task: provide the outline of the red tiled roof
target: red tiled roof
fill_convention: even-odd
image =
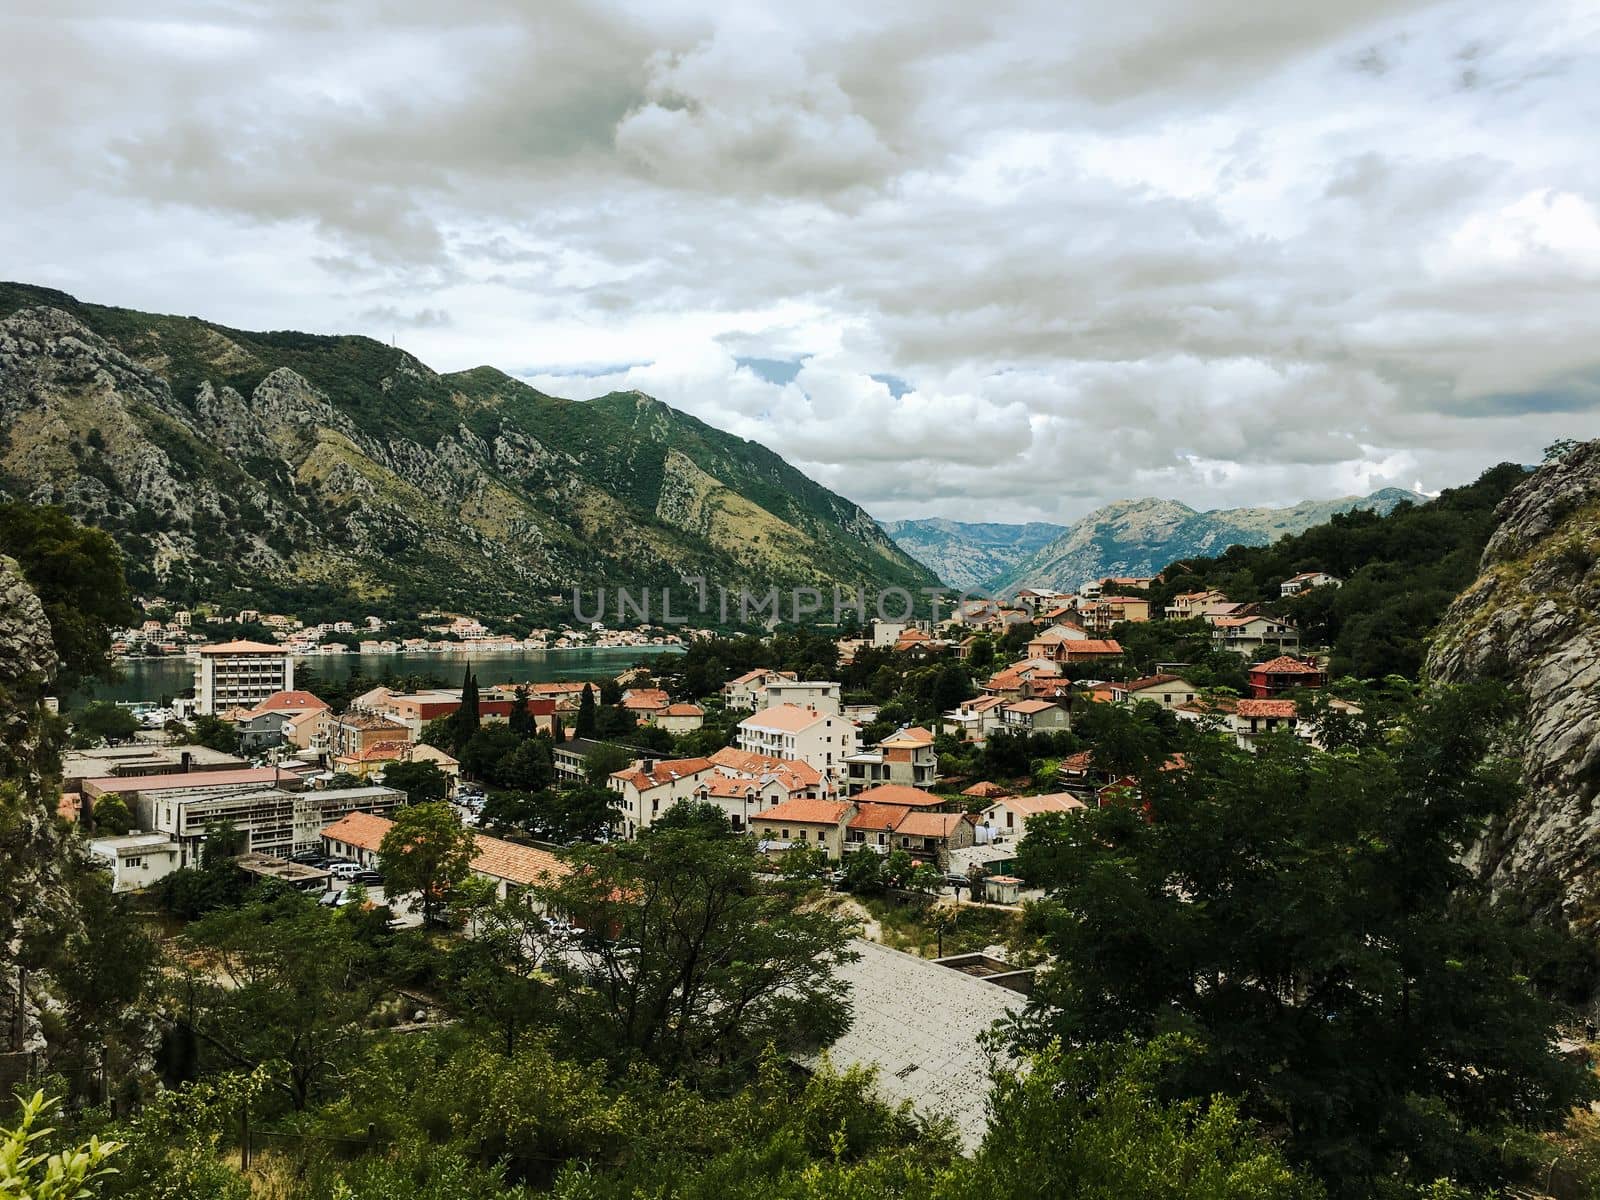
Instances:
[[[1132,692],[1173,682],[1182,682],[1181,676],[1168,673],[1159,673],[1154,675],[1115,685],[1124,692]]]
[[[1043,795],[1011,797],[1000,802],[1007,808],[1024,818],[1048,812],[1062,812],[1086,809],[1087,805],[1079,798],[1068,793],[1055,793]]]
[[[1288,655],[1284,655],[1250,667],[1251,673],[1259,672],[1269,674],[1320,674],[1319,668],[1300,659]]]
[[[819,770],[802,760],[787,760],[774,758],[728,746],[713,753],[709,761],[716,767],[757,778],[770,775],[791,780],[799,786],[815,786],[823,781]]]
[[[748,726],[766,729],[775,729],[787,732],[800,732],[825,719],[825,715],[813,709],[802,708],[793,704],[780,704],[760,711],[740,722],[741,727]]]
[[[378,852],[384,836],[394,823],[389,819],[372,813],[354,812],[343,816],[322,830],[322,837],[373,852]]]
[[[804,824],[837,825],[852,806],[842,802],[798,798],[784,801],[761,813],[751,816],[752,821]]]
[[[649,772],[640,767],[631,767],[612,773],[611,778],[620,778],[642,791],[668,784],[676,780],[710,770],[713,766],[709,759],[701,757],[678,760],[665,760],[653,763]]]
[[[1297,716],[1297,706],[1295,700],[1279,699],[1248,699],[1238,701],[1236,713],[1242,717],[1273,718],[1291,718]]]
[[[1113,639],[1079,639],[1075,640],[1065,640],[1060,643],[1063,652],[1067,658],[1097,656],[1115,656],[1124,653],[1120,643]]]
[[[473,871],[524,886],[570,874],[571,867],[548,851],[520,845],[477,833],[474,837],[476,853],[469,864]],[[346,815],[322,830],[322,837],[375,853],[379,851],[384,837],[394,824],[392,820],[375,814],[357,812]]]
[[[688,717],[703,716],[705,711],[698,705],[691,703],[673,703],[662,709],[660,715]]]
[[[279,779],[294,785],[298,778],[289,772],[264,767],[179,773],[100,777],[85,779],[81,786],[83,791],[93,796],[115,793],[125,794],[149,790],[182,790],[256,783],[271,784]]]
[[[848,822],[848,829],[894,831],[912,810],[898,805],[869,803],[859,806],[857,813]]]
[[[245,640],[238,640],[225,643],[207,645],[198,647],[198,653],[204,655],[244,653],[269,653],[288,655],[289,651],[285,646],[278,644],[269,644]]]
[[[895,833],[908,836],[943,838],[948,838],[952,833],[966,818],[964,814],[920,811],[909,811],[894,829]]]
[[[911,786],[899,784],[883,784],[858,793],[854,798],[857,803],[868,804],[887,804],[910,808],[931,808],[940,806],[948,802],[946,797],[941,797]]]
[[[963,790],[961,795],[979,798],[989,798],[1003,796],[1010,794],[1008,789],[1001,785],[990,781],[981,781]]]

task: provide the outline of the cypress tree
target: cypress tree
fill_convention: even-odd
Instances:
[[[596,721],[595,700],[591,686],[586,684],[582,693],[576,723],[576,735],[580,738],[593,738],[596,730]]]
[[[478,731],[480,727],[480,714],[478,689],[476,677],[469,664],[464,677],[461,704],[457,712],[456,728],[458,753]]]

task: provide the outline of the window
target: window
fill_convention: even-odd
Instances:
[[[1009,829],[1014,827],[1014,814],[1009,810],[1006,811],[1006,827]]]
[[[124,860],[126,866],[130,868],[143,866],[143,860],[139,857],[131,857]]]
[[[816,840],[820,843],[825,841],[825,831],[821,830],[818,830],[816,836]]]
[[[790,831],[786,828],[781,829],[781,836],[782,840],[789,840],[790,836]]]

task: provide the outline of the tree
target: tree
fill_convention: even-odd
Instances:
[[[464,747],[479,730],[481,721],[480,716],[479,695],[476,677],[469,664],[466,670],[463,681],[461,703],[455,714],[456,747]]]
[[[524,791],[539,791],[549,787],[555,781],[551,745],[548,739],[542,736],[529,736],[496,763],[491,776],[497,785]]]
[[[480,728],[459,746],[457,753],[463,772],[469,776],[497,785],[501,783],[500,771],[501,763],[514,753],[522,743],[504,722],[492,722]]]
[[[844,874],[844,885],[851,893],[868,894],[881,891],[885,884],[884,857],[871,849],[859,849],[844,855],[841,866]]]
[[[844,987],[833,970],[852,957],[847,923],[801,904],[810,887],[797,881],[758,881],[759,856],[751,840],[691,827],[647,830],[638,841],[574,852],[572,874],[535,892],[549,908],[569,914],[584,929],[617,934],[593,951],[588,986],[563,988],[557,995],[572,1034],[590,1051],[608,1057],[649,1062],[675,1076],[703,1080],[740,1073],[752,1066],[766,1043],[788,1048],[830,1042],[847,1023]],[[554,969],[575,976],[576,968],[562,961]]]
[[[231,1067],[252,1069],[272,1062],[283,1066],[272,1078],[297,1110],[303,1110],[324,1081],[336,1077],[367,1036],[364,1025],[378,997],[374,959],[339,915],[296,893],[286,891],[239,909],[218,911],[189,926],[183,937],[203,969],[191,971],[180,984],[174,1010],[192,1015],[193,1027],[201,1042]]]
[[[467,936],[452,948],[448,968],[453,984],[452,999],[469,1019],[495,1029],[507,1056],[515,1049],[519,1034],[538,1024],[548,1005],[548,990],[536,978],[553,948],[541,915],[524,889],[515,888],[502,900],[493,880],[473,879],[463,882],[452,898],[452,910],[460,917]]]
[[[384,769],[384,785],[405,792],[409,804],[425,803],[446,800],[449,790],[449,778],[434,761],[423,760],[394,762]]]
[[[212,714],[197,714],[191,720],[189,737],[193,742],[210,749],[229,754],[238,754],[240,749],[240,736],[234,724]]]
[[[603,744],[593,748],[583,758],[583,768],[586,781],[592,786],[603,786],[610,775],[614,772],[626,768],[633,760],[633,756],[627,748]]]
[[[575,734],[578,738],[591,739],[596,735],[596,709],[594,693],[591,685],[585,684],[581,694],[575,727]]]
[[[69,685],[85,678],[106,677],[110,670],[110,629],[130,626],[139,615],[132,603],[119,550],[107,533],[78,524],[61,508],[13,501],[0,504],[0,554],[16,559],[23,576],[41,602],[60,661],[62,681]]]
[[[102,739],[114,744],[132,736],[139,729],[139,723],[130,710],[112,703],[99,702],[88,705],[73,717],[75,731],[91,743]]]
[[[529,697],[527,688],[519,685],[514,691],[514,697],[512,707],[508,717],[508,724],[512,732],[523,738],[531,736],[535,731],[535,722],[529,707]]]
[[[390,829],[385,833],[379,848],[382,871],[389,894],[421,893],[424,923],[429,925],[454,886],[466,878],[477,849],[472,832],[463,827],[448,804],[435,802],[410,805],[399,810]]]
[[[134,826],[134,818],[126,803],[120,795],[113,793],[99,797],[89,810],[95,832],[109,836],[117,836],[128,833]]]
[[[1509,702],[1492,688],[1438,689],[1415,703],[1377,745],[1322,755],[1285,736],[1248,755],[1219,740],[1195,743],[1187,770],[1154,773],[1140,781],[1148,816],[1121,806],[1035,818],[1018,850],[1020,873],[1052,889],[1052,903],[1037,914],[1057,963],[1038,982],[1027,1030],[1035,1040],[1057,1036],[1079,1043],[1149,1037],[1175,1026],[1193,1030],[1199,1050],[1180,1081],[1189,1095],[1237,1095],[1246,1113],[1283,1129],[1290,1156],[1313,1169],[1336,1194],[1370,1194],[1378,1178],[1396,1174],[1420,1183],[1444,1176],[1479,1190],[1495,1186],[1503,1170],[1493,1147],[1505,1126],[1539,1126],[1587,1094],[1588,1081],[1553,1054],[1557,1010],[1531,986],[1549,955],[1551,931],[1530,929],[1461,864],[1460,854],[1516,796],[1514,769],[1488,755]]]

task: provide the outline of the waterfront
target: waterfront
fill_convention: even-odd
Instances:
[[[443,653],[315,655],[295,658],[296,673],[308,667],[326,680],[346,679],[358,668],[363,676],[375,680],[390,672],[400,675],[432,675],[458,686],[468,661],[474,665],[481,687],[503,682],[540,682],[598,678],[615,675],[648,656],[681,652],[677,646],[648,646],[486,652],[481,654]],[[113,683],[94,683],[92,694],[75,694],[68,698],[68,708],[80,707],[91,699],[131,702],[142,701],[158,702],[178,695],[193,686],[194,664],[184,656],[129,660],[118,663],[120,679]]]

